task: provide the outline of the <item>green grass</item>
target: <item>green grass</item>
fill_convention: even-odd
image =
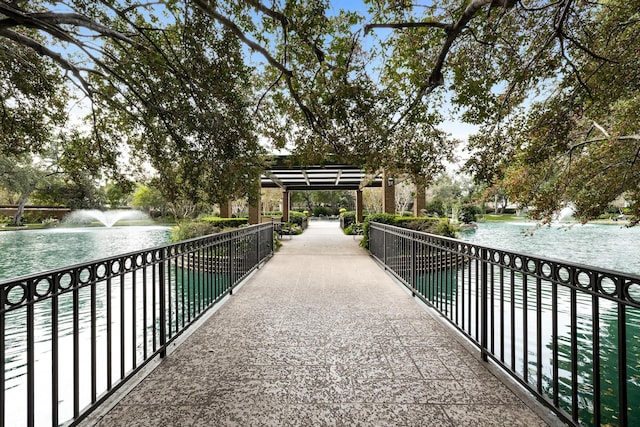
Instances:
[[[518,216],[514,214],[486,214],[478,216],[478,222],[505,222],[522,221],[527,219],[524,217]]]

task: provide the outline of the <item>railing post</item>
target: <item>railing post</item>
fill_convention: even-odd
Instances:
[[[235,284],[235,246],[236,242],[237,232],[232,232],[232,235],[230,241],[229,259],[230,261],[229,273],[230,277],[229,290],[229,295],[233,295],[233,288]]]
[[[159,280],[160,284],[159,289],[159,304],[160,316],[159,335],[161,351],[160,352],[160,357],[162,358],[166,357],[166,345],[167,341],[166,332],[166,286],[165,263],[167,258],[166,256],[165,249],[161,249],[161,259],[159,265]]]
[[[260,267],[261,257],[260,242],[261,232],[261,228],[262,227],[258,226],[256,232],[257,237],[256,238],[256,268],[259,269]]]
[[[628,398],[627,383],[628,379],[627,366],[627,333],[626,326],[627,318],[625,305],[618,303],[618,377],[619,413],[620,426],[627,426],[629,422],[628,407]],[[618,288],[620,299],[624,298],[623,289],[623,285],[624,281],[620,279]]]
[[[487,301],[488,297],[488,270],[487,266],[488,260],[488,252],[486,248],[481,248],[481,270],[480,274],[481,278],[481,308],[480,306],[481,314],[481,356],[483,361],[488,362],[488,354],[487,350],[488,346],[488,305]]]
[[[417,254],[417,240],[412,232],[411,235],[411,240],[410,263],[410,280],[412,293],[412,297],[416,297],[416,291],[417,277],[416,266],[417,262],[416,258]]]
[[[383,259],[384,269],[387,270],[387,234],[386,225],[382,225],[381,228],[382,228],[383,238]]]

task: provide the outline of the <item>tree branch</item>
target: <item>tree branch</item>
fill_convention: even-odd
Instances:
[[[241,41],[252,49],[262,54],[266,58],[269,63],[280,71],[286,76],[291,77],[294,73],[284,65],[278,61],[262,46],[247,37],[237,25],[228,18],[217,12],[214,7],[210,6],[206,0],[194,0],[194,2],[199,9],[209,16],[234,33]]]
[[[426,82],[419,88],[413,101],[409,103],[408,107],[400,114],[391,127],[389,131],[393,131],[421,101],[424,96],[432,92],[438,87],[444,84],[443,68],[447,56],[454,42],[475,16],[483,7],[488,6],[494,7],[497,5],[506,9],[515,7],[515,1],[511,0],[504,0],[500,1],[492,0],[473,0],[466,7],[457,21],[451,24],[442,24],[434,25],[430,23],[432,27],[444,28],[446,31],[446,36],[434,65]]]
[[[0,28],[0,36],[3,36],[17,43],[32,49],[41,56],[45,56],[50,58],[64,69],[72,73],[81,85],[80,89],[82,89],[85,94],[90,97],[92,92],[90,85],[80,73],[80,69],[62,57],[62,55],[49,49],[36,41],[12,30]]]
[[[399,29],[414,28],[440,28],[446,30],[451,28],[452,24],[450,24],[434,21],[429,21],[425,22],[403,22],[399,23],[379,24],[368,24],[364,26],[365,35],[369,33],[372,29],[381,28]]]
[[[43,30],[61,40],[76,43],[75,39],[69,36],[65,31],[58,27],[58,25],[70,25],[83,27],[103,35],[129,43],[134,42],[123,34],[89,19],[85,16],[75,13],[56,13],[52,12],[34,13],[25,13],[16,9],[5,3],[0,3],[0,11],[8,17],[0,21],[0,28],[9,28],[17,26],[21,26]]]
[[[234,34],[245,44],[256,51],[260,53],[266,58],[268,63],[280,71],[283,75],[287,84],[288,89],[299,107],[302,111],[308,123],[315,132],[320,134],[319,130],[316,125],[315,117],[311,110],[305,105],[300,96],[295,89],[293,85],[292,79],[295,74],[282,63],[277,60],[262,46],[248,38],[236,24],[226,17],[217,12],[214,5],[210,5],[207,0],[194,0],[194,4],[203,12],[231,31]]]

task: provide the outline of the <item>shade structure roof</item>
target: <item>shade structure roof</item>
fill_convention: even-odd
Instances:
[[[360,167],[338,163],[326,163],[322,165],[304,166],[295,164],[289,156],[277,156],[272,164],[261,177],[261,188],[280,188],[287,191],[312,190],[356,190],[366,187],[381,187],[382,180],[380,175],[365,173]]]

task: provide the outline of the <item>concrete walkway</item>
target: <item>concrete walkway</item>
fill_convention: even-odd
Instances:
[[[453,333],[382,271],[352,237],[342,235],[336,222],[314,221],[304,234],[285,241],[282,249],[197,330],[96,424],[103,426],[217,426],[221,425],[350,426],[408,425],[435,426],[537,426],[546,424],[486,368]]]

